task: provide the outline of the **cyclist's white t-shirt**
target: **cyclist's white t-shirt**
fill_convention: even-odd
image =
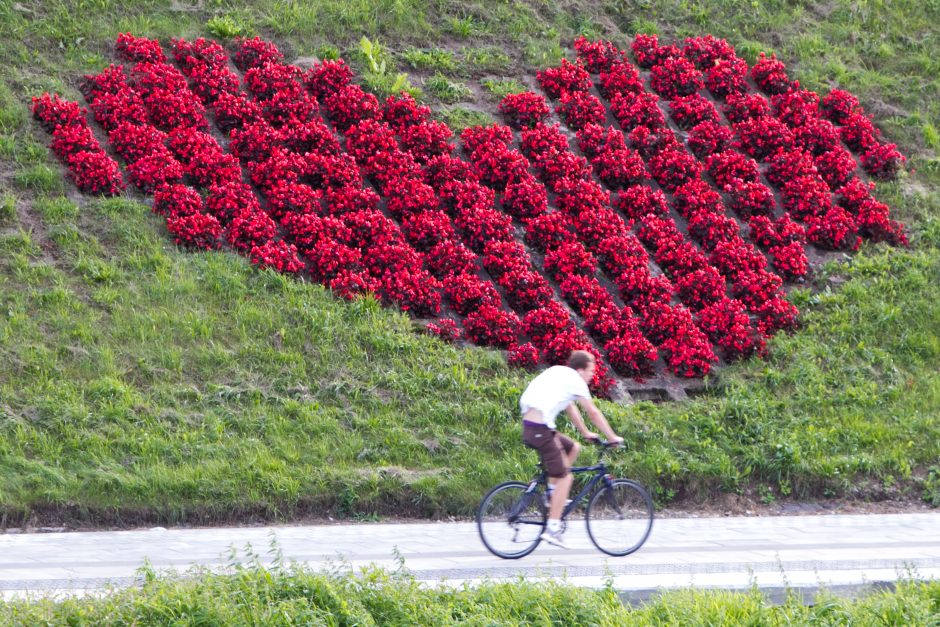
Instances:
[[[529,384],[520,399],[520,408],[523,415],[530,409],[536,409],[540,411],[547,426],[552,429],[556,428],[556,416],[577,398],[590,399],[590,392],[587,384],[577,371],[567,366],[552,366],[534,378]]]

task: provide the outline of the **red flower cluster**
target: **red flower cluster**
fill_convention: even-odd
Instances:
[[[139,38],[134,36],[130,33],[120,33],[116,40],[115,51],[119,58],[131,62],[145,62],[162,63],[167,60],[158,41],[144,38]]]
[[[587,71],[594,74],[610,70],[613,65],[624,62],[624,54],[609,41],[590,41],[582,35],[574,40],[573,45],[578,60]]]
[[[45,93],[41,97],[32,99],[32,114],[53,136],[51,148],[56,155],[67,167],[70,176],[81,192],[111,196],[118,194],[125,188],[119,167],[103,150],[88,125],[84,109],[74,102],[63,100],[56,94],[52,95]]]
[[[704,84],[702,74],[695,67],[693,63],[682,57],[669,57],[651,68],[650,85],[654,90],[668,100],[672,100],[678,97],[688,96],[703,88]]]
[[[508,124],[516,129],[530,128],[544,121],[550,113],[549,107],[541,95],[531,92],[525,92],[516,94],[508,94],[501,101],[498,108],[500,112],[506,119]]]
[[[679,150],[667,150],[650,159],[649,166],[652,175],[661,186],[668,191],[672,192],[692,180],[699,178],[702,171],[702,165],[687,152]]]
[[[549,68],[538,72],[536,78],[543,90],[551,97],[556,99],[561,97],[564,93],[576,91],[588,91],[592,85],[589,73],[580,63],[572,63],[563,58],[561,64],[557,67]]]
[[[731,130],[712,121],[705,121],[696,125],[690,130],[688,138],[688,148],[700,159],[704,159],[710,155],[727,150],[731,147],[733,136]]]
[[[751,75],[755,82],[762,91],[767,94],[781,94],[791,89],[791,83],[786,73],[784,64],[773,55],[767,57],[764,53],[760,53],[758,61],[753,67],[751,71]]]
[[[706,122],[716,124],[719,120],[719,114],[711,102],[699,94],[695,93],[679,97],[672,100],[669,105],[671,117],[681,129],[688,130],[698,125]]]
[[[597,97],[588,92],[580,91],[564,92],[560,99],[560,103],[556,106],[556,110],[562,117],[569,127],[578,130],[589,124],[603,124],[606,120],[606,109]]]

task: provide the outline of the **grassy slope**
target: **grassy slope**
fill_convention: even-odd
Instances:
[[[844,87],[856,93],[918,171],[903,183],[880,187],[879,195],[913,226],[915,247],[907,251],[868,246],[847,265],[823,271],[815,288],[794,295],[807,320],[803,332],[775,341],[770,360],[729,367],[706,395],[683,405],[604,406],[614,422],[636,445],[621,458],[624,469],[656,487],[660,497],[708,498],[720,491],[742,492],[769,500],[785,495],[940,498],[940,432],[940,223],[939,94],[937,2],[795,4],[782,2],[642,3],[469,4],[398,2],[239,3],[209,2],[197,11],[171,11],[164,3],[91,1],[0,4],[0,160],[0,523],[19,524],[26,513],[91,521],[183,521],[296,516],[331,508],[335,515],[355,516],[377,511],[431,515],[469,512],[487,483],[528,473],[533,459],[518,444],[513,409],[524,376],[506,369],[498,355],[480,350],[459,351],[412,333],[409,319],[368,302],[342,306],[320,288],[253,271],[232,254],[186,255],[171,246],[159,221],[135,201],[92,202],[75,197],[46,150],[47,139],[27,118],[27,98],[49,88],[77,98],[76,79],[111,62],[110,46],[119,31],[158,37],[208,35],[206,20],[228,15],[228,25],[269,36],[297,55],[313,54],[330,44],[349,54],[363,33],[381,41],[391,53],[447,44],[457,64],[448,79],[478,89],[483,76],[524,79],[556,59],[575,32],[610,37],[624,45],[628,32],[657,30],[667,38],[710,32],[726,37],[751,59],[761,50],[775,50],[809,89]]]
[[[940,582],[903,582],[894,590],[874,590],[859,599],[847,600],[821,592],[808,607],[798,593],[791,594],[781,605],[774,605],[756,589],[749,592],[696,591],[692,590],[666,592],[637,607],[624,606],[613,589],[590,590],[571,586],[565,582],[489,582],[473,587],[427,587],[416,582],[405,572],[368,571],[359,576],[314,574],[294,568],[268,570],[252,567],[220,575],[204,574],[194,579],[159,577],[147,572],[142,588],[120,591],[102,598],[0,601],[0,624],[23,625],[128,625],[387,625],[392,626],[443,625],[682,625],[935,625],[940,606]]]

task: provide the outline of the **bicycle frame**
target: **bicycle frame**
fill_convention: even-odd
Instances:
[[[586,498],[595,491],[599,483],[604,482],[608,483],[612,480],[612,476],[607,472],[606,464],[601,463],[591,466],[573,467],[569,470],[573,474],[578,474],[591,472],[595,473],[592,478],[588,481],[576,495],[571,497],[571,502],[566,505],[562,513],[562,519],[565,519],[580,503],[582,499]]]

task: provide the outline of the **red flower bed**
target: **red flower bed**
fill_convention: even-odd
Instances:
[[[648,174],[642,159],[639,154],[628,148],[617,150],[605,150],[592,159],[594,169],[601,181],[610,188],[615,190],[636,185],[640,183],[647,178]]]
[[[786,73],[784,64],[777,59],[775,55],[768,57],[763,53],[760,53],[757,63],[752,67],[751,75],[758,87],[765,93],[770,95],[783,93],[791,89],[792,85]]]
[[[629,329],[606,343],[604,347],[613,370],[622,376],[629,377],[637,377],[651,374],[653,370],[653,364],[658,358],[658,354],[654,346],[637,329]]]
[[[435,322],[429,323],[426,328],[429,333],[446,342],[456,342],[460,340],[463,335],[459,327],[456,326],[456,322],[447,318],[442,318]]]
[[[70,177],[81,192],[90,194],[112,196],[119,194],[125,186],[118,164],[99,148],[99,151],[85,151],[76,153],[70,156],[67,163]]]
[[[500,113],[505,117],[509,125],[517,129],[530,128],[544,121],[551,112],[543,96],[532,92],[524,92],[517,94],[508,94],[501,100],[498,108]]]
[[[788,91],[772,96],[771,100],[775,116],[792,128],[799,127],[819,118],[819,98],[816,93],[803,89],[795,88]]]
[[[710,101],[697,93],[693,94],[676,98],[670,102],[669,107],[671,117],[681,129],[688,130],[699,124],[706,122],[717,123],[720,119],[717,111]]]
[[[877,180],[886,181],[895,180],[906,159],[897,149],[895,144],[876,144],[862,154],[861,159],[862,166],[868,174]]]
[[[400,133],[400,143],[401,149],[409,153],[421,164],[427,164],[433,157],[447,155],[455,149],[449,142],[453,135],[452,131],[443,122],[435,121],[428,121],[406,127]]]
[[[569,241],[562,243],[546,253],[544,263],[545,271],[559,282],[569,275],[574,274],[592,276],[596,270],[596,262],[594,258],[580,242],[574,241]]]
[[[747,357],[763,349],[763,343],[752,323],[742,303],[734,299],[723,298],[710,304],[699,311],[697,317],[697,325],[714,345],[718,347],[725,359],[729,361]]]
[[[785,183],[782,192],[784,207],[788,212],[798,219],[804,221],[812,217],[819,217],[825,215],[832,207],[832,199],[828,185],[817,176],[799,176]]]
[[[788,148],[792,142],[792,133],[786,125],[772,117],[761,117],[759,118],[752,118],[736,123],[734,129],[738,136],[737,146],[752,157],[758,160],[762,160],[781,150]]]
[[[724,298],[726,290],[725,280],[718,271],[709,265],[679,277],[675,281],[676,290],[680,298],[686,306],[695,311],[699,310]]]
[[[556,211],[549,213],[544,213],[531,219],[526,223],[525,232],[525,242],[540,252],[550,250],[564,242],[569,241],[573,236],[574,225],[569,217],[561,212]]]
[[[823,153],[815,158],[816,169],[820,177],[829,185],[830,189],[835,190],[845,185],[854,175],[856,164],[850,152],[841,146],[836,146],[833,150]]]
[[[547,193],[543,185],[530,175],[522,175],[507,184],[502,199],[502,206],[505,211],[516,218],[527,220],[546,213],[548,208],[547,199]]]
[[[802,150],[781,150],[768,159],[768,168],[766,174],[769,181],[779,188],[795,178],[803,176],[812,177],[816,176],[818,172],[811,154]]]
[[[862,240],[858,235],[858,227],[852,216],[843,208],[836,206],[830,208],[823,214],[810,216],[807,220],[809,226],[807,230],[807,240],[812,243],[822,248],[833,250],[857,250]]]
[[[574,129],[580,129],[589,124],[603,124],[606,120],[606,109],[597,97],[588,92],[577,91],[562,93],[559,104],[555,108],[556,112],[563,118],[568,126]]]
[[[703,70],[722,60],[731,60],[736,58],[734,49],[726,40],[717,38],[711,35],[687,38],[682,51],[683,55],[694,62],[696,67]]]
[[[510,366],[521,368],[528,370],[532,370],[537,366],[539,358],[538,350],[530,343],[524,343],[524,344],[512,346],[508,351],[507,362]]]
[[[796,307],[779,295],[765,302],[756,312],[758,316],[758,329],[761,335],[769,337],[782,330],[787,331],[794,331],[798,326],[799,322],[798,318],[799,313]]]
[[[521,133],[521,152],[538,166],[542,164],[543,160],[553,158],[558,154],[569,152],[568,138],[560,131],[557,124],[549,126],[538,124],[530,129],[524,129]]]
[[[47,92],[40,97],[33,97],[31,110],[33,116],[47,133],[52,133],[57,126],[87,126],[86,110],[77,103],[60,98],[58,94],[51,94]]]
[[[520,133],[518,152],[510,126],[468,127],[460,136],[468,161],[452,156],[451,130],[405,93],[380,102],[355,83],[352,71],[342,60],[320,62],[306,73],[285,63],[276,46],[258,39],[238,40],[233,58],[253,99],[243,93],[222,46],[202,39],[170,41],[177,68],[167,63],[158,42],[122,34],[117,53],[134,64],[128,72],[116,64],[82,82],[81,89],[116,152],[126,159],[129,179],[154,197],[153,210],[167,216],[169,230],[180,245],[200,249],[218,248],[223,237],[258,266],[308,275],[346,299],[369,293],[416,316],[439,316],[442,296],[459,316],[470,342],[509,349],[509,363],[531,368],[540,360],[562,364],[574,348],[606,352],[591,387],[598,395],[609,392],[608,364],[624,377],[649,374],[660,354],[678,377],[703,376],[717,359],[711,345],[730,361],[763,350],[763,336],[797,327],[797,311],[779,291],[783,280],[801,281],[810,271],[804,243],[840,250],[854,249],[862,237],[906,245],[904,229],[855,175],[855,159],[839,143],[844,140],[872,178],[893,179],[905,162],[894,146],[886,143],[853,96],[836,89],[823,100],[788,79],[782,62],[763,56],[749,73],[769,99],[747,91],[748,66],[726,41],[709,36],[685,39],[682,47],[660,44],[655,36],[638,35],[631,46],[639,65],[650,69],[651,88],[669,102],[669,114],[686,136],[690,155],[667,124],[657,94],[646,92],[638,71],[611,42],[575,40],[578,59],[538,73],[538,80],[567,126],[543,124],[550,111],[543,96],[529,92],[505,97],[499,110]],[[81,189],[117,194],[123,185],[117,165],[100,149],[80,107],[47,94],[33,101],[33,115],[52,135],[52,150],[67,164]],[[722,196],[700,176],[704,166],[737,215],[750,221],[750,237],[765,253],[741,239],[737,222],[726,215]],[[545,256],[538,271],[515,235],[512,216],[523,222],[526,242]],[[429,332],[454,342],[462,335],[455,321],[446,318],[428,325]],[[760,182],[760,167],[748,157],[766,162],[765,175],[781,192],[784,215],[775,220],[774,194]],[[228,155],[208,132],[204,105],[210,107],[218,129],[231,135]],[[591,92],[593,73],[623,131],[605,125],[608,110]],[[680,230],[671,219],[666,195],[645,182],[648,175],[657,180],[688,227]],[[545,278],[551,276],[580,318],[577,327]],[[596,275],[599,265],[628,307],[621,309]],[[723,126],[713,103],[698,93],[706,86],[734,127]],[[266,202],[264,211],[235,158],[240,159]],[[649,255],[675,282],[649,271]],[[501,296],[526,319],[499,309]],[[571,130],[585,159],[568,148]],[[477,274],[480,262],[501,290]],[[323,113],[345,137],[337,137],[319,116]],[[609,192],[596,181],[620,192],[612,210]],[[675,295],[697,314],[670,303]],[[833,206],[830,189],[837,189],[839,205]],[[382,191],[384,203],[362,176]],[[206,194],[178,183],[184,178]],[[533,341],[519,346],[520,331]]]
[[[282,241],[271,240],[259,246],[254,246],[249,253],[250,262],[260,268],[270,268],[282,273],[295,274],[303,270],[304,265],[297,256],[297,247]]]
[[[704,87],[703,76],[688,59],[680,57],[671,57],[652,67],[651,72],[650,84],[653,90],[669,100],[691,95]]]
[[[273,238],[276,233],[276,223],[263,211],[245,209],[235,213],[226,231],[226,239],[234,248],[245,251],[250,251],[253,247],[263,245]]]
[[[623,234],[609,237],[599,242],[593,251],[601,265],[608,274],[615,277],[629,270],[640,268],[646,269],[649,259],[648,254],[638,239],[631,234]]]
[[[147,61],[157,63],[165,62],[166,58],[158,40],[154,39],[139,38],[134,36],[130,33],[120,33],[116,41],[115,51],[118,57],[126,61],[135,62],[140,62]]]
[[[655,129],[667,126],[665,118],[658,106],[658,99],[655,94],[645,92],[637,95],[630,94],[626,95],[616,94],[610,100],[610,110],[625,131],[630,131],[639,126],[644,126],[650,129]]]
[[[341,58],[335,60],[325,60],[309,69],[304,78],[304,82],[308,90],[317,98],[321,100],[333,95],[351,83],[354,74]]]
[[[644,85],[636,69],[630,64],[626,62],[616,61],[606,70],[601,70],[599,89],[606,99],[610,99],[617,94],[624,96],[630,94],[639,94],[644,92]]]
[[[152,212],[168,217],[176,215],[189,215],[203,212],[203,201],[201,196],[192,188],[179,184],[164,184],[155,190],[152,208]]]
[[[562,305],[555,301],[550,301],[544,306],[528,311],[524,316],[522,322],[522,331],[531,338],[534,344],[541,348],[545,348],[549,340],[567,330],[575,328],[567,310]]]
[[[550,68],[537,72],[536,78],[543,90],[551,97],[557,99],[567,92],[580,91],[588,91],[591,87],[591,77],[585,68],[578,63],[572,63],[563,58],[561,64],[557,67]]]
[[[769,252],[773,258],[773,266],[775,271],[782,277],[787,280],[792,281],[803,279],[809,272],[809,263],[805,251],[803,243],[799,241],[791,241],[791,242],[771,247]]]
[[[576,132],[579,149],[590,159],[596,156],[603,150],[617,150],[626,148],[626,141],[622,132],[612,127],[605,127],[598,124],[587,124]],[[567,139],[563,148],[557,148],[560,153],[567,149]]]
[[[841,139],[856,153],[863,153],[874,147],[878,144],[880,133],[875,127],[867,116],[862,111],[856,111],[846,117],[840,130]]]
[[[167,227],[176,244],[194,250],[210,250],[218,248],[223,230],[218,220],[213,216],[198,212],[187,214],[170,214],[167,218]]]
[[[173,183],[180,182],[184,175],[183,167],[170,153],[166,147],[142,157],[130,164],[127,169],[131,181],[143,192],[150,194],[162,183]]]
[[[707,169],[717,187],[729,191],[738,187],[743,183],[755,183],[759,181],[760,173],[756,162],[735,151],[728,151],[712,154],[705,161]]]
[[[530,268],[510,268],[500,276],[497,282],[504,289],[508,302],[515,311],[524,312],[543,307],[552,300],[553,292],[545,278],[538,272]]]
[[[826,120],[817,118],[809,120],[798,126],[793,128],[793,140],[795,145],[804,149],[817,156],[841,147],[839,132],[833,124]]]
[[[500,309],[493,305],[484,305],[464,318],[463,325],[468,338],[476,344],[483,346],[491,346],[501,348],[508,348],[516,344],[520,323],[518,318],[514,313]]]
[[[688,141],[689,149],[701,160],[713,154],[727,150],[732,146],[733,134],[727,127],[721,126],[715,122],[705,121],[694,126],[689,132]]]
[[[673,206],[679,214],[688,219],[696,214],[705,212],[721,214],[725,211],[720,194],[704,181],[700,179],[694,179],[676,189],[673,194]]]
[[[701,211],[692,214],[688,222],[688,231],[690,236],[699,243],[706,252],[712,251],[719,241],[733,240],[739,233],[737,222],[721,213],[715,213],[708,211]]]
[[[699,177],[702,171],[702,166],[694,157],[683,151],[677,150],[667,150],[649,159],[650,172],[659,184],[668,191],[673,192],[683,185]]]
[[[325,108],[336,129],[342,132],[347,131],[350,127],[367,119],[380,119],[381,111],[377,98],[357,85],[349,84],[339,89],[334,93],[325,98]]]
[[[443,280],[461,274],[475,271],[477,255],[463,244],[448,239],[436,245],[425,255],[425,261],[429,270],[436,279]]]
[[[907,246],[909,242],[902,223],[889,218],[890,210],[888,206],[870,198],[861,202],[855,217],[860,233],[876,242],[885,241],[897,246]]]
[[[205,201],[205,206],[208,212],[224,224],[228,224],[239,211],[244,209],[252,212],[261,211],[257,198],[250,186],[241,182],[227,181],[220,184],[210,186]]]
[[[740,59],[733,59],[717,59],[714,63],[701,69],[705,74],[705,85],[709,92],[717,99],[724,99],[734,95],[742,94],[748,90],[746,79],[748,68],[747,63]]]
[[[759,94],[750,93],[745,93],[737,94],[735,93],[728,96],[722,109],[725,115],[732,124],[737,124],[747,120],[763,118],[771,115],[771,107],[769,101],[764,97]]]
[[[665,195],[660,191],[645,185],[636,185],[625,189],[620,193],[616,202],[616,207],[632,220],[638,220],[648,214],[667,216],[669,211]]]
[[[623,62],[624,54],[609,41],[590,41],[582,35],[573,41],[573,47],[580,62],[587,71],[594,74],[609,70],[614,64]]]
[[[238,49],[233,58],[233,62],[239,70],[246,72],[250,69],[260,67],[267,63],[280,64],[283,60],[283,55],[273,43],[263,41],[258,37],[251,39],[237,40]]]
[[[832,122],[838,124],[844,124],[850,115],[859,111],[860,104],[857,98],[848,92],[840,89],[834,89],[825,97],[821,100],[821,111],[822,115]]]
[[[427,272],[420,270],[390,269],[381,276],[381,288],[380,293],[383,301],[389,304],[395,303],[402,311],[408,312],[418,317],[430,317],[437,316],[440,311],[440,292],[441,284]],[[501,339],[499,326],[491,322],[488,337],[494,338],[489,345],[496,345],[495,342]],[[484,343],[475,339],[467,324],[471,317],[479,314],[489,306],[484,306],[466,318],[464,323],[469,337],[479,344]]]
[[[648,69],[670,57],[677,57],[681,55],[681,51],[676,46],[660,46],[657,35],[637,34],[631,45],[631,49],[638,66],[644,69]]]
[[[447,299],[456,312],[464,317],[484,305],[498,306],[501,298],[492,283],[483,280],[471,273],[465,273],[456,276],[444,283],[444,292]]]
[[[757,182],[745,183],[730,191],[730,207],[740,218],[746,219],[753,215],[772,216],[776,207],[773,192],[764,184]]]

